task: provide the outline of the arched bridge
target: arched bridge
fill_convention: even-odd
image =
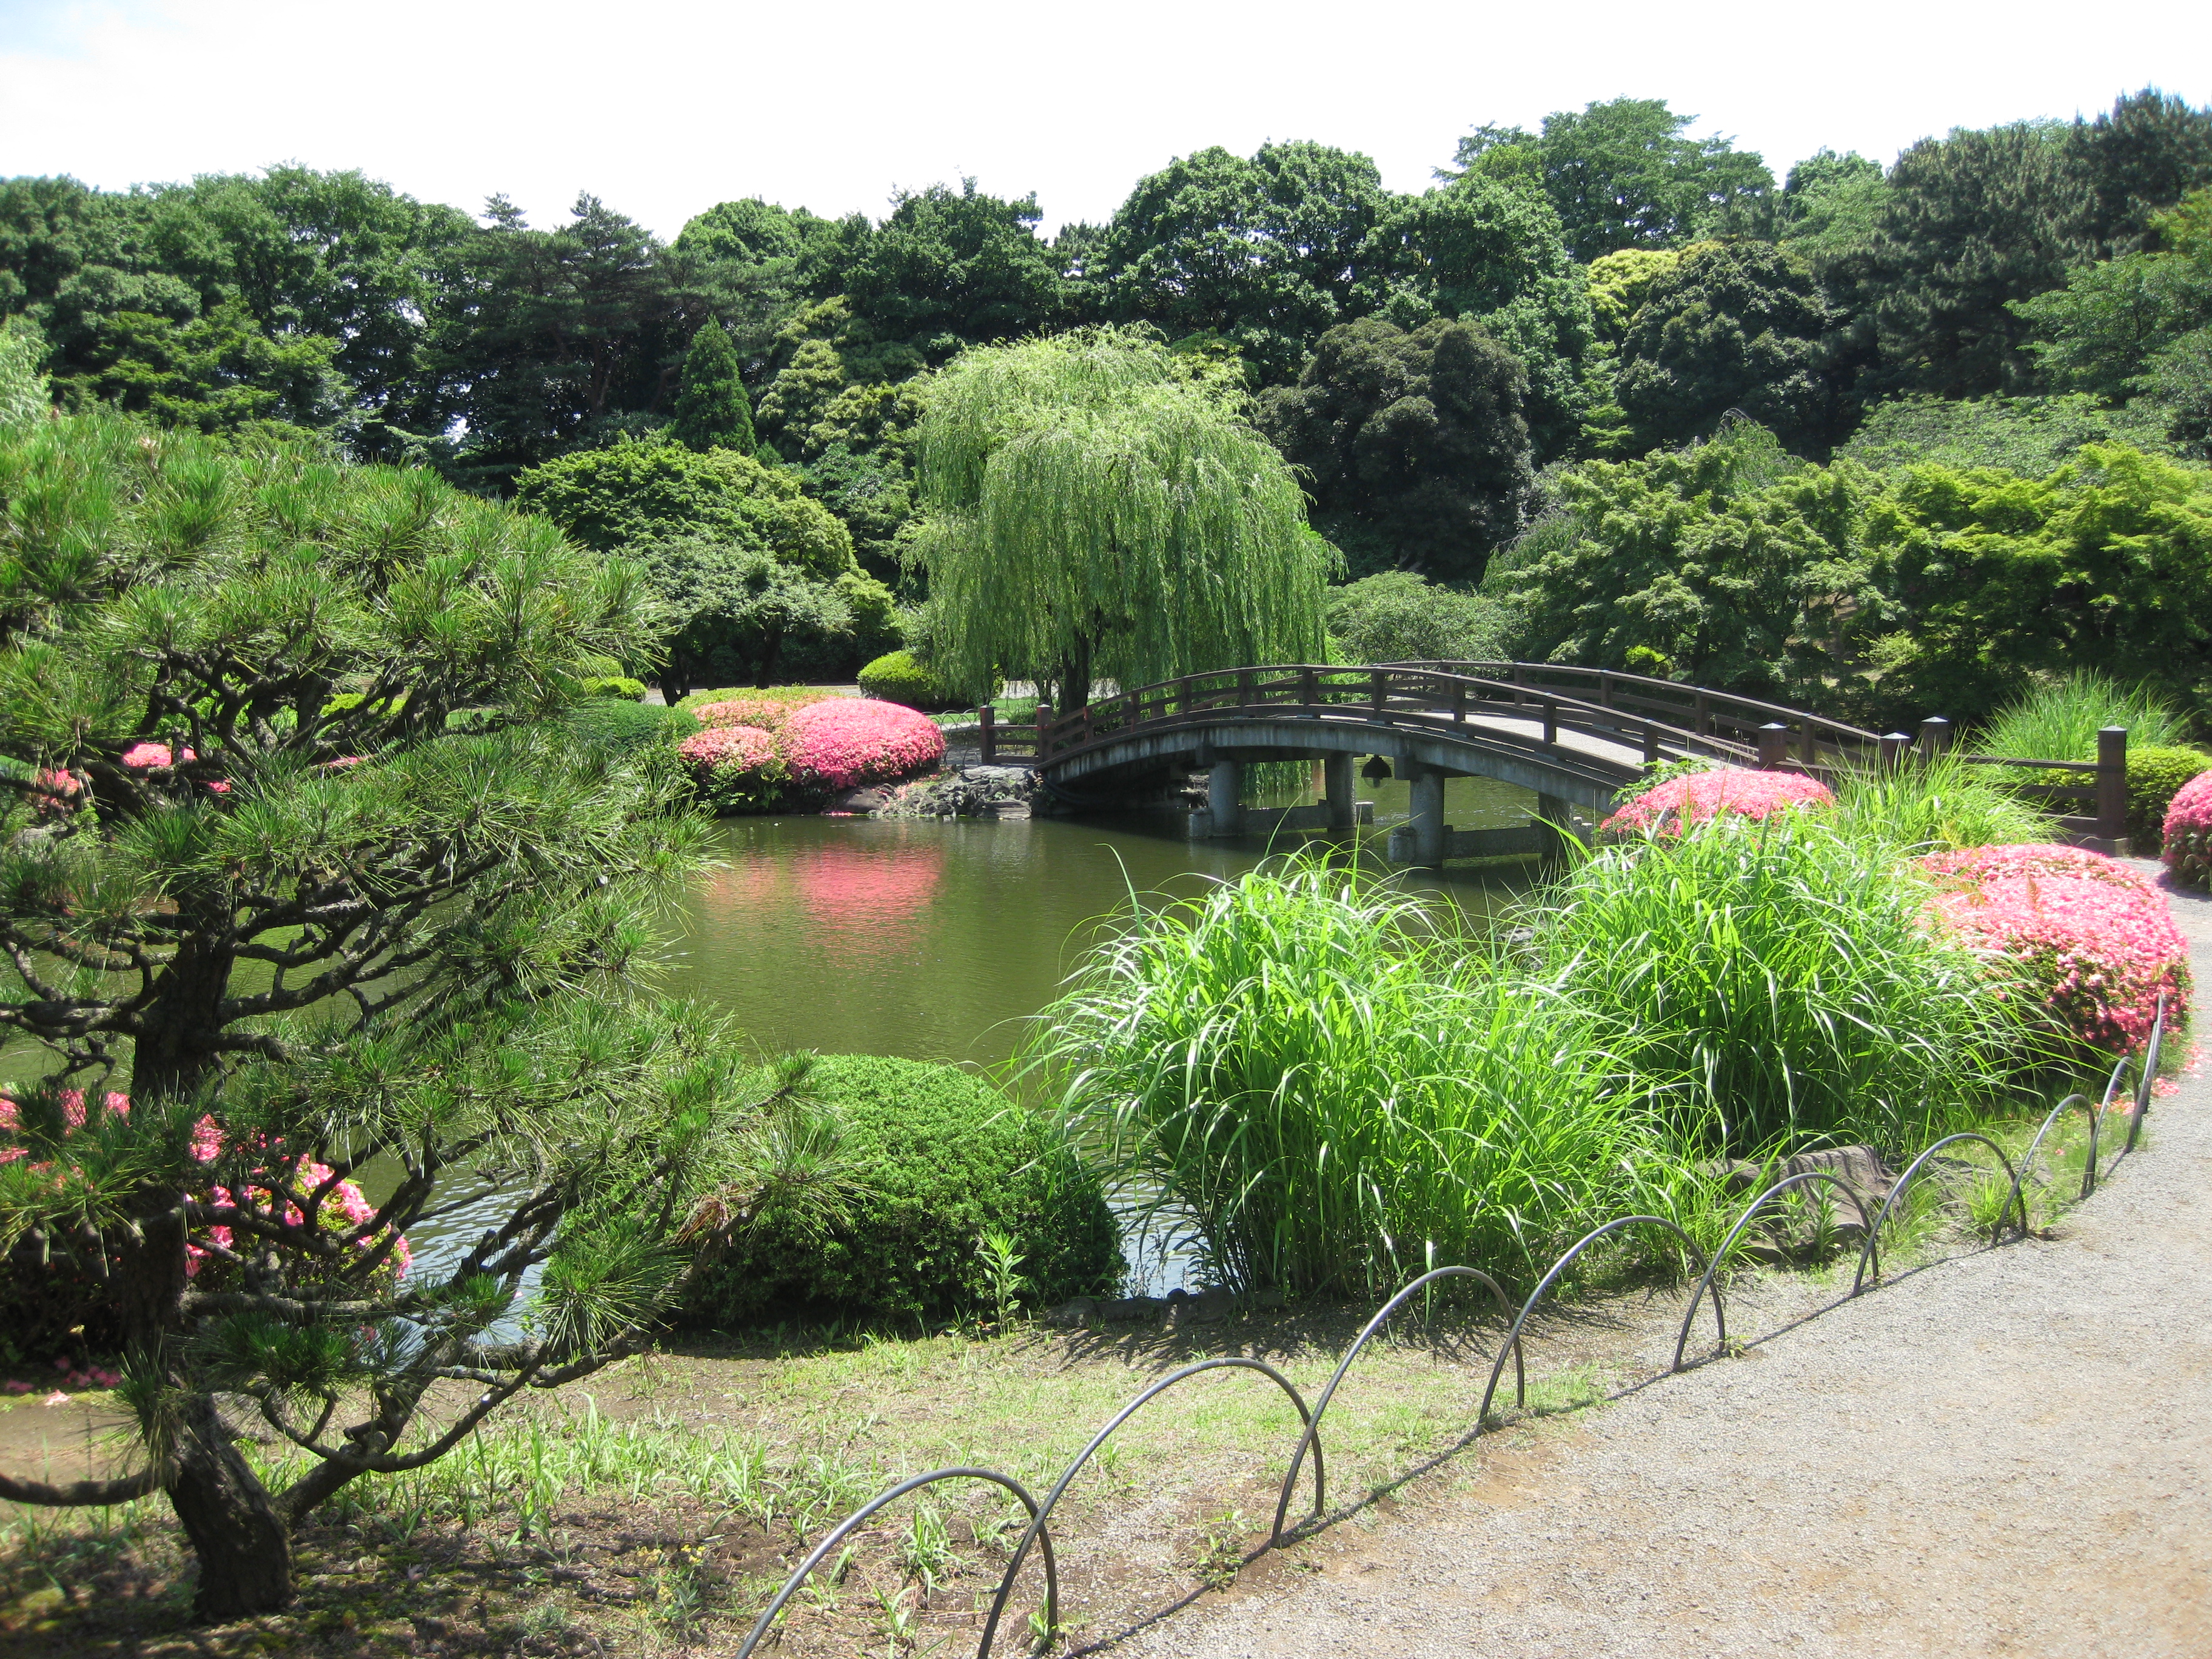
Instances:
[[[1413,785],[1412,823],[1393,842],[1392,856],[1432,866],[1449,857],[1546,850],[1552,824],[1595,821],[1646,764],[1699,755],[1739,765],[1826,773],[1844,764],[1894,761],[1914,743],[1904,734],[1881,735],[1781,705],[1627,673],[1561,665],[1495,662],[1419,662],[1352,667],[1291,664],[1199,673],[1125,691],[1057,718],[1042,708],[1034,730],[996,726],[983,710],[987,751],[1031,751],[1046,780],[1064,799],[1101,805],[1137,801],[1194,768],[1210,771],[1209,814],[1193,831],[1227,836],[1273,826],[1352,829],[1355,821],[1353,767],[1358,756],[1383,756]],[[1453,832],[1443,821],[1443,780],[1454,775],[1493,777],[1535,792],[1540,821],[1527,830]],[[1262,812],[1238,805],[1243,765],[1283,760],[1324,762],[1327,799],[1322,806]],[[2072,821],[2081,829],[2108,828],[2111,757],[2080,768],[2080,784],[2040,787],[2055,800],[2099,807],[2097,818]],[[1924,721],[1918,748],[1939,750],[1948,738],[1948,721]]]

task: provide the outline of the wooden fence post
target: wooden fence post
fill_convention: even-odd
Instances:
[[[2099,731],[2096,782],[2096,808],[2099,836],[2111,843],[2108,850],[2118,855],[2127,832],[2127,793],[2126,774],[2128,732],[2125,727],[2108,726]]]
[[[1920,726],[1920,746],[1926,759],[1939,758],[1948,749],[1952,733],[1951,723],[1944,717],[1932,716],[1922,720]]]
[[[981,730],[980,736],[981,763],[986,766],[994,765],[996,762],[995,708],[994,704],[987,702],[979,707],[978,711]]]
[[[1789,732],[1786,726],[1778,722],[1770,722],[1759,728],[1757,734],[1758,769],[1765,770],[1779,770],[1785,765]]]
[[[1881,736],[1879,741],[1879,754],[1881,768],[1885,771],[1896,769],[1910,747],[1911,740],[1907,734],[1893,732]]]
[[[1035,761],[1041,765],[1047,757],[1047,734],[1053,720],[1052,707],[1048,702],[1040,700],[1036,707],[1035,719]]]

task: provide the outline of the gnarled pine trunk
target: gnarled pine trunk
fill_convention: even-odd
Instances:
[[[193,1614],[201,1620],[216,1623],[283,1609],[293,1600],[293,1553],[289,1534],[270,1495],[246,1463],[210,1395],[193,1395],[180,1428],[173,1480],[166,1491],[199,1562]]]

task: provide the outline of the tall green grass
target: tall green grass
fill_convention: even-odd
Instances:
[[[1580,1231],[1634,1210],[1696,1220],[1712,1206],[1706,1181],[1673,1152],[1668,1130],[1607,1045],[1623,1028],[1521,975],[1486,942],[1461,936],[1454,913],[1308,856],[1221,884],[1191,902],[1139,910],[1121,938],[1102,948],[1036,1027],[1028,1064],[1049,1080],[1075,1132],[1126,1194],[1146,1196],[1196,1236],[1213,1272],[1230,1285],[1376,1290],[1434,1261],[1472,1264],[1524,1284]]]
[[[1863,1140],[1894,1149],[1915,1146],[1950,1120],[2002,1101],[2023,1061],[2023,1034],[2008,1003],[1990,996],[1979,960],[1919,924],[1924,890],[1904,871],[1887,838],[1845,832],[1818,813],[1795,812],[1756,823],[1723,818],[1684,837],[1661,836],[1598,849],[1527,906],[1541,974],[1562,1000],[1602,1024],[1630,1070],[1651,1085],[1684,1133],[1706,1149],[1746,1154],[1777,1146]]]
[[[2100,672],[2083,672],[2039,686],[1996,712],[1974,740],[1976,752],[2014,758],[2089,761],[2096,759],[2097,731],[2110,725],[2127,727],[2130,749],[2186,745],[2191,738],[2188,719],[2148,686],[2126,685]]]
[[[2055,819],[2002,786],[1994,769],[1972,766],[1954,753],[1929,759],[1913,759],[1901,766],[1850,768],[1836,781],[1837,806],[1831,821],[1845,838],[1864,841],[1900,857],[1989,845],[2048,842],[2057,835]]]

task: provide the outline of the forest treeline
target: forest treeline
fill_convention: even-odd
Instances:
[[[966,346],[1097,323],[1152,325],[1176,349],[1243,376],[1260,427],[1304,472],[1317,526],[1346,552],[1352,574],[1396,568],[1466,582],[1545,508],[1544,470],[1564,461],[1628,460],[1712,434],[1732,412],[1764,424],[1792,454],[1825,462],[1841,447],[1999,459],[2023,446],[2048,465],[2099,439],[2201,462],[2212,433],[2212,112],[2147,89],[2089,120],[2025,122],[1923,140],[1889,163],[1824,149],[1784,173],[1653,100],[1620,99],[1547,117],[1539,131],[1479,127],[1423,192],[1389,191],[1366,156],[1308,142],[1196,152],[1140,180],[1109,222],[1041,237],[1035,198],[999,198],[967,180],[896,196],[886,216],[831,218],[748,198],[714,205],[665,242],[589,194],[558,224],[536,228],[502,198],[477,215],[416,200],[359,173],[286,167],[110,193],[60,177],[0,182],[0,309],[33,342],[58,403],[106,402],[212,433],[305,427],[359,459],[423,460],[471,489],[507,495],[529,468],[656,434],[752,454],[781,477],[757,491],[817,502],[845,526],[860,568],[890,580],[915,516],[912,446],[924,377]]]

